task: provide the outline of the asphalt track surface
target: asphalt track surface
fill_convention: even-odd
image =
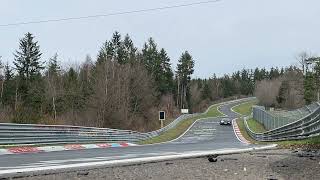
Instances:
[[[154,157],[204,151],[209,150],[232,149],[239,149],[251,147],[255,146],[246,144],[239,141],[235,135],[232,126],[223,126],[219,125],[219,122],[222,117],[218,118],[209,118],[196,121],[184,135],[173,141],[166,143],[152,145],[138,146],[134,146],[123,148],[93,149],[88,149],[72,151],[48,152],[29,154],[1,155],[0,158],[0,176],[8,170],[16,170],[28,168],[54,167],[64,165],[70,165],[79,163],[96,162],[116,160],[129,159],[148,157]],[[219,109],[224,115],[232,120],[240,115],[231,111],[232,107],[245,102],[243,101],[239,102],[235,102],[230,104],[220,106]]]

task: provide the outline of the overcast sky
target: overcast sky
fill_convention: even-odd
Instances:
[[[18,47],[18,41],[27,32],[33,33],[39,42],[43,56],[44,61],[57,52],[64,64],[71,65],[77,62],[83,62],[87,53],[95,59],[97,52],[105,40],[110,39],[113,32],[118,31],[123,35],[127,33],[131,36],[136,45],[140,48],[149,37],[153,37],[160,47],[165,48],[171,58],[174,68],[179,57],[183,51],[188,50],[194,58],[196,63],[194,77],[210,77],[215,73],[220,75],[244,68],[283,66],[295,63],[295,55],[302,51],[307,51],[314,54],[320,54],[320,0],[223,0],[217,3],[150,12],[75,21],[56,22],[8,27],[0,27],[0,55],[4,61],[13,62],[13,53]],[[124,0],[56,0],[52,1],[36,0],[0,0],[0,24],[51,19],[92,15],[143,9],[203,1],[203,0]]]

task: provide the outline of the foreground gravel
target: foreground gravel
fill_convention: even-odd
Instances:
[[[145,179],[162,179],[166,180],[177,179],[181,179],[185,180],[192,179],[206,179],[210,180],[219,179],[267,179],[271,180],[276,179],[292,179],[296,180],[301,179],[306,179],[310,180],[315,179],[320,179],[320,150],[298,150],[280,149],[261,152],[238,154],[217,157],[217,162],[209,162],[206,157],[201,158],[178,160],[127,166],[122,167],[102,168],[92,170],[75,172],[70,172],[37,176],[33,176],[21,178],[14,178],[19,180],[26,179],[46,180],[89,179],[134,179],[138,180]]]

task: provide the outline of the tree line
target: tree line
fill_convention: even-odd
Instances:
[[[21,123],[68,124],[140,130],[151,130],[158,127],[158,110],[165,110],[170,119],[179,115],[179,107],[190,108],[190,95],[189,86],[194,69],[194,60],[188,51],[183,52],[179,60],[176,71],[172,70],[170,59],[165,49],[159,47],[151,37],[140,50],[135,46],[129,35],[122,37],[119,32],[115,32],[110,40],[104,42],[95,60],[88,55],[82,65],[66,68],[61,66],[61,61],[57,53],[47,61],[43,60],[40,46],[33,34],[27,32],[19,42],[19,49],[14,53],[13,68],[8,63],[1,67],[1,114],[3,121]]]
[[[268,70],[264,68],[246,69],[218,77],[214,75],[207,79],[192,79],[191,76],[194,72],[195,61],[188,51],[182,52],[175,70],[173,70],[171,61],[165,49],[160,47],[152,38],[148,39],[141,49],[135,46],[129,35],[122,36],[119,32],[115,32],[110,39],[105,41],[97,53],[97,57],[93,58],[87,55],[83,63],[69,67],[63,67],[59,55],[55,54],[47,60],[43,59],[39,43],[33,34],[27,32],[19,42],[19,48],[14,52],[13,67],[1,60],[1,71],[0,80],[1,84],[0,105],[1,120],[6,122],[25,123],[66,124],[150,131],[159,128],[158,115],[158,110],[164,110],[169,118],[176,118],[180,113],[180,109],[186,108],[193,112],[201,112],[213,102],[226,98],[256,95],[262,104],[269,106],[288,107],[292,104],[297,107],[302,103],[314,101],[319,90],[320,82],[317,74],[320,69],[319,58],[309,57],[303,61],[304,70],[295,67],[283,68],[272,68]]]
[[[256,89],[262,81],[269,81],[280,77],[284,75],[286,70],[283,68],[272,67],[271,69],[267,70],[266,68],[244,69],[235,72],[230,74],[226,74],[221,77],[217,77],[215,74],[211,77],[207,79],[193,79],[190,84],[191,94],[192,94],[191,98],[192,108],[194,112],[198,112],[202,111],[208,107],[213,101],[217,101],[221,99],[226,99],[232,97],[251,96],[255,94],[259,96],[259,93],[255,93]]]
[[[304,52],[302,52],[296,56],[298,64],[296,65],[285,68],[284,72],[279,77],[261,81],[257,83],[255,90],[255,94],[259,99],[261,104],[267,107],[281,108],[290,110],[291,109],[295,109],[319,100],[320,98],[320,57]]]

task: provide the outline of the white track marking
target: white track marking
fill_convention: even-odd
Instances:
[[[68,163],[72,162],[73,163],[95,162],[104,161],[116,160],[123,159],[130,159],[139,157],[142,154],[126,154],[128,155],[119,156],[105,157],[85,158],[72,159],[58,160],[45,161],[41,161],[37,163],[22,164],[21,166],[14,166],[10,167],[8,166],[4,167],[0,167],[0,170],[19,169],[29,168],[33,168],[46,167],[62,165]],[[159,156],[178,155],[182,153],[172,152],[166,152],[162,153],[149,153],[143,154],[150,157]]]
[[[104,166],[127,165],[140,163],[155,162],[167,160],[171,160],[187,158],[200,157],[206,156],[214,154],[219,154],[219,155],[239,153],[243,152],[247,152],[255,150],[261,150],[272,149],[276,147],[275,143],[274,145],[270,145],[259,147],[254,148],[254,147],[249,148],[237,149],[228,149],[209,151],[201,151],[194,153],[187,153],[172,155],[167,155],[154,157],[134,158],[130,159],[116,160],[96,162],[81,163],[65,165],[58,165],[43,167],[31,167],[20,169],[16,169],[0,170],[0,175],[4,176],[5,175],[20,173],[37,172],[41,171],[69,169],[76,168],[85,168],[87,169]]]
[[[150,146],[163,144],[172,142],[176,141],[185,135],[194,125],[197,121],[202,120],[210,119],[215,118],[221,118],[226,117],[228,116],[224,114],[224,113],[219,110],[220,107],[224,105],[227,105],[238,102],[238,101],[242,101],[249,100],[245,102],[247,102],[251,99],[253,98],[245,98],[241,99],[225,102],[220,103],[209,106],[209,107],[205,112],[205,114],[209,112],[209,111],[212,107],[217,106],[216,110],[222,114],[224,115],[222,116],[214,117],[202,118],[195,121],[183,134],[176,138],[172,140],[164,142],[150,144],[138,145],[136,146]]]

